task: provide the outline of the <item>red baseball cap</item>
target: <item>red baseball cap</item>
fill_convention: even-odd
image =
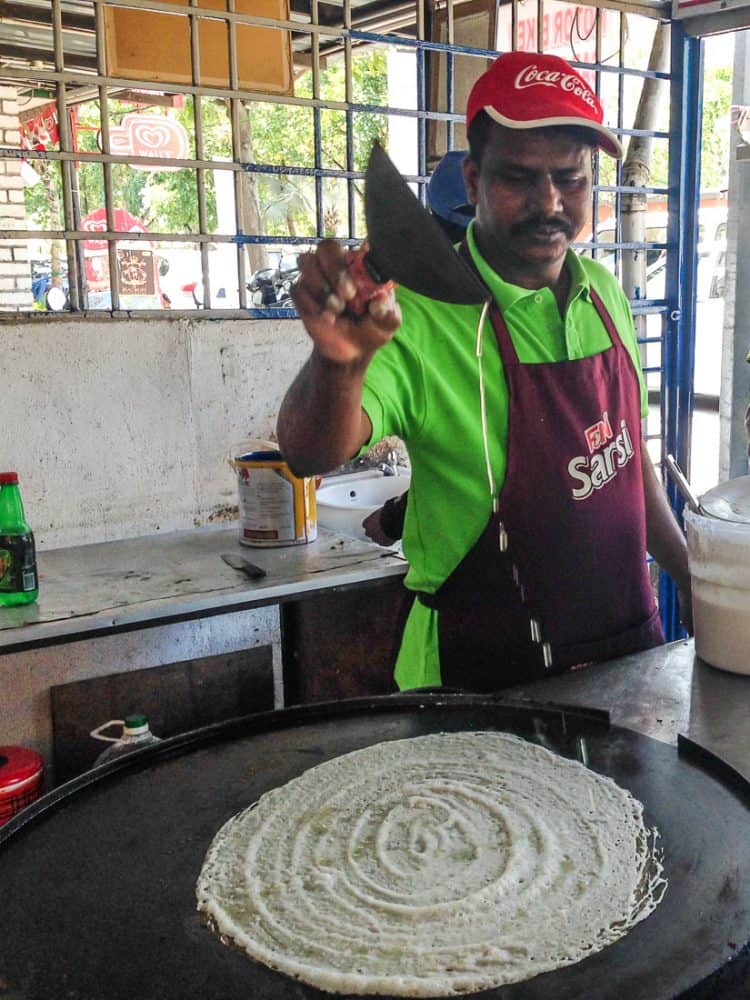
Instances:
[[[571,125],[585,127],[597,133],[597,145],[615,158],[623,157],[622,145],[612,132],[603,125],[603,108],[597,97],[579,74],[565,61],[557,56],[516,51],[502,54],[475,83],[468,98],[466,117],[467,128],[479,112],[483,110],[497,123],[512,129],[528,129],[562,125]]]

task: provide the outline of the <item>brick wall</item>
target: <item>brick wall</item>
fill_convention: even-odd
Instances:
[[[2,239],[0,243],[0,310],[5,311],[27,310],[32,308],[31,282],[28,247],[25,241]],[[24,183],[20,173],[20,161],[0,158],[0,230],[26,229],[24,198]],[[0,85],[0,146],[19,148],[20,142],[16,88]]]

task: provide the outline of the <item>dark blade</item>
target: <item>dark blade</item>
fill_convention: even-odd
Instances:
[[[456,251],[440,225],[419,201],[381,146],[374,143],[366,170],[365,207],[369,247],[367,261],[378,273],[375,280],[393,280],[411,290],[428,297],[456,304],[481,304],[489,299],[489,292]]]
[[[229,553],[220,555],[223,561],[234,569],[244,573],[249,579],[259,579],[266,576],[266,571],[260,567],[241,556]]]

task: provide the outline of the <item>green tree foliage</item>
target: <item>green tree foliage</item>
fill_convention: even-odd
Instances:
[[[720,190],[728,188],[728,180],[730,145],[729,138],[729,119],[732,97],[732,68],[728,66],[707,71],[704,80],[703,126],[701,168],[701,187],[705,190]]]
[[[263,104],[253,107],[252,120],[254,158],[258,163],[310,168],[315,166],[315,125],[313,109],[275,104]],[[271,178],[259,175],[259,197],[268,235],[315,234],[314,185],[309,177],[281,173]],[[387,142],[387,117],[383,114],[367,111],[353,114],[351,164],[347,157],[347,124],[345,112],[331,108],[320,110],[321,166],[330,169],[363,171],[373,141]],[[378,48],[361,48],[354,51],[352,62],[353,103],[372,106],[385,106],[387,102],[386,54]],[[343,222],[347,217],[347,191],[344,182],[328,182],[323,185],[323,211],[326,235],[342,235]],[[342,57],[330,64],[320,75],[320,91],[322,99],[343,104],[345,97],[345,63]],[[312,98],[312,74],[308,72],[296,80],[295,93],[301,97]],[[283,203],[291,210],[282,218],[278,208]]]
[[[189,234],[199,232],[197,181],[193,170],[145,171],[117,164],[112,169],[115,208],[122,208],[143,221],[149,231]],[[314,114],[310,108],[274,103],[250,104],[254,162],[282,167],[315,167]],[[312,178],[281,171],[271,175],[258,175],[258,191],[265,235],[316,235],[315,188]],[[363,170],[373,140],[386,141],[387,116],[369,111],[353,115],[351,164],[347,156],[347,123],[344,111],[324,109],[319,113],[323,168]],[[382,49],[355,48],[352,61],[353,99],[358,104],[385,106],[387,89],[386,57]],[[205,158],[219,160],[232,158],[232,136],[228,101],[205,97],[200,99]],[[60,170],[57,164],[44,164],[39,168],[45,183],[26,189],[27,212],[40,228],[59,228],[59,206],[61,198]],[[105,205],[103,165],[83,162],[76,171],[81,217]],[[345,182],[324,182],[322,212],[327,233],[340,236],[347,218],[347,186]],[[77,139],[81,151],[97,152],[99,148],[100,114],[98,100],[77,106]],[[341,56],[320,73],[321,94],[327,101],[343,103],[345,99],[345,63]],[[205,170],[207,229],[215,232],[218,224],[214,172]],[[195,114],[192,96],[186,96],[183,107],[169,112],[186,128],[195,153]],[[111,123],[119,124],[125,114],[141,109],[113,99],[109,103]],[[295,89],[296,96],[312,97],[312,75],[309,71],[297,79]]]

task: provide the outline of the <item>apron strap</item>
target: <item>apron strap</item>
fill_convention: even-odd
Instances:
[[[589,286],[590,293],[592,301],[611,339],[613,346],[623,347],[622,340],[615,324],[610,314],[601,298],[593,286]]]

